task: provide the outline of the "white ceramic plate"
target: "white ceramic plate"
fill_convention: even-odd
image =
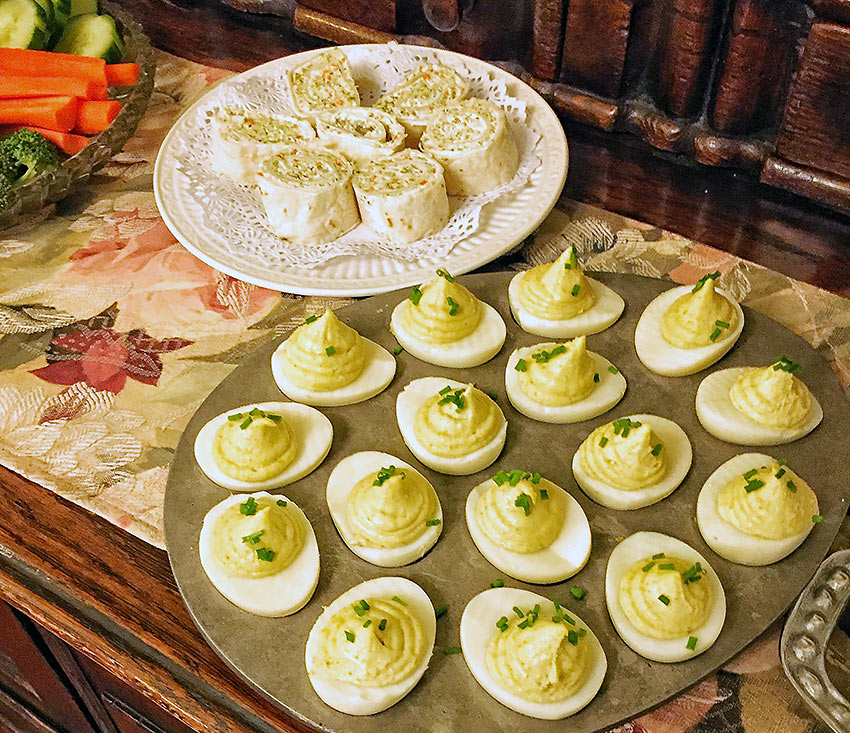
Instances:
[[[227,229],[210,227],[204,214],[204,203],[193,190],[178,164],[178,150],[190,131],[199,106],[209,104],[209,95],[216,95],[250,77],[277,77],[323,49],[317,49],[289,56],[261,65],[219,84],[185,112],[172,128],[160,148],[154,172],[154,190],[159,211],[168,227],[181,244],[201,260],[221,271],[239,279],[276,290],[308,295],[365,296],[418,284],[431,278],[436,266],[445,266],[454,274],[462,274],[493,260],[512,249],[536,229],[555,205],[565,182],[568,163],[568,151],[563,129],[554,112],[540,95],[514,76],[491,64],[454,52],[431,48],[440,62],[450,66],[462,64],[474,72],[485,73],[504,80],[510,95],[526,103],[527,124],[541,136],[536,151],[542,162],[533,172],[528,183],[517,192],[504,195],[482,209],[477,230],[456,245],[439,263],[423,260],[408,263],[374,255],[363,255],[338,257],[314,268],[273,268],[239,255],[239,243],[229,240],[232,235]],[[377,45],[343,46],[344,51],[381,48]]]

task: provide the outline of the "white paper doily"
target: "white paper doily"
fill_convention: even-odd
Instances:
[[[438,265],[457,273],[467,272],[507,252],[535,229],[555,204],[563,186],[567,165],[567,145],[559,121],[543,99],[517,78],[486,62],[444,50],[393,44],[341,46],[348,58],[365,106],[373,103],[380,95],[397,84],[408,70],[428,61],[452,66],[470,82],[470,95],[488,98],[506,111],[520,154],[520,166],[514,179],[498,189],[476,196],[450,199],[453,213],[447,226],[435,235],[404,247],[380,242],[364,224],[328,245],[298,247],[278,238],[269,229],[258,191],[220,176],[210,165],[208,114],[218,106],[238,104],[254,109],[286,113],[290,111],[284,73],[322,50],[310,51],[269,62],[221,83],[185,112],[165,138],[156,161],[154,189],[160,212],[177,239],[197,257],[229,275],[266,287],[301,294],[369,295],[429,280]]]

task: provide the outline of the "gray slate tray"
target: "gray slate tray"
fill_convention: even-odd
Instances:
[[[171,565],[180,590],[196,624],[218,655],[254,688],[299,719],[323,731],[374,731],[377,724],[393,731],[523,730],[528,733],[567,730],[577,733],[603,730],[634,718],[682,692],[725,663],[758,636],[794,602],[826,554],[848,509],[850,404],[826,361],[794,333],[767,317],[745,307],[746,322],[738,344],[716,366],[690,377],[668,378],[647,371],[637,360],[633,345],[634,324],[648,302],[671,283],[627,275],[592,274],[619,292],[627,302],[626,312],[613,327],[588,339],[588,348],[604,355],[620,368],[629,383],[625,397],[612,411],[596,419],[571,425],[549,425],[530,420],[513,409],[504,393],[504,367],[512,349],[546,340],[521,331],[510,315],[506,288],[512,272],[463,276],[460,281],[501,313],[509,327],[505,347],[490,363],[464,371],[434,367],[402,352],[394,382],[379,396],[359,405],[322,409],[334,425],[334,439],[330,454],[315,472],[282,490],[298,503],[313,523],[321,552],[321,573],[316,593],[305,608],[289,618],[273,619],[252,616],[225,601],[206,578],[197,555],[199,530],[205,513],[229,493],[206,478],[193,460],[193,441],[203,424],[219,413],[251,402],[284,399],[272,379],[269,358],[281,339],[260,348],[207,398],[190,422],[178,445],[165,496],[165,537]],[[464,605],[501,574],[480,555],[466,530],[463,508],[468,491],[501,468],[536,470],[571,493],[585,510],[592,528],[593,548],[588,564],[576,577],[555,586],[534,586],[505,578],[506,585],[526,588],[558,600],[577,613],[597,633],[608,659],[607,690],[566,722],[537,721],[510,711],[491,698],[472,678],[461,655],[444,656],[443,647],[459,645],[458,624]],[[703,482],[718,465],[734,455],[754,449],[724,443],[709,435],[697,421],[693,403],[698,384],[712,369],[765,364],[783,354],[801,363],[801,375],[824,407],[824,423],[805,439],[764,452],[783,458],[816,490],[824,520],[793,555],[774,565],[759,569],[735,565],[714,554],[700,537],[695,520],[695,501]],[[408,696],[385,712],[366,718],[349,717],[324,705],[309,685],[304,663],[305,637],[324,606],[350,587],[368,578],[398,574],[421,584],[436,606],[446,603],[450,612],[438,622],[435,652],[425,676]],[[608,555],[618,540],[640,529],[669,533],[691,544],[709,560],[725,586],[728,608],[725,628],[712,648],[690,661],[668,665],[647,661],[630,650],[617,635],[605,610],[604,575]],[[444,534],[431,552],[412,566],[388,570],[369,565],[347,549],[333,526],[324,498],[327,476],[341,458],[361,450],[383,450],[413,464],[435,485],[444,511]],[[688,433],[694,449],[694,463],[684,483],[662,503],[630,512],[617,512],[596,505],[581,492],[570,473],[571,458],[584,437],[601,422],[632,413],[654,413],[675,420]],[[402,442],[395,420],[395,397],[410,380],[425,376],[445,376],[473,382],[482,389],[494,391],[509,423],[506,447],[497,463],[476,475],[446,477],[420,465]],[[339,310],[339,316],[365,336],[392,350],[396,344],[388,329],[391,308],[408,294],[404,291],[373,297]],[[579,603],[568,594],[572,583],[587,589],[588,597]]]

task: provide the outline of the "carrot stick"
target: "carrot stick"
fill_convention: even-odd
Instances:
[[[26,49],[0,48],[0,75],[13,74],[35,76],[71,77],[88,79],[106,87],[105,61],[97,58]]]
[[[139,73],[139,66],[134,63],[123,63],[119,64],[110,64],[106,66],[106,77],[108,86],[131,86],[137,84]]]
[[[71,96],[94,100],[107,100],[107,87],[86,79],[70,77],[53,77],[27,76],[2,73],[0,77],[0,97],[11,98],[23,98],[53,96]]]
[[[117,101],[80,101],[76,124],[73,129],[77,133],[87,135],[96,134],[106,129],[120,112],[121,108],[121,103]]]
[[[77,120],[79,103],[77,97],[40,97],[19,99],[0,98],[0,124],[12,124],[33,125],[63,132],[70,132]],[[92,104],[102,104],[102,102],[95,102]]]
[[[84,136],[61,132],[44,128],[27,125],[24,127],[40,134],[55,144],[61,150],[69,156],[75,155],[89,144],[90,138]],[[21,125],[16,128],[20,129]]]

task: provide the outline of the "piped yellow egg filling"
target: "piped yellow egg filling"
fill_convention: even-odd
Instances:
[[[636,490],[656,484],[664,478],[667,470],[667,460],[664,446],[648,425],[628,418],[622,418],[597,427],[579,447],[580,459],[585,470],[594,478],[616,488],[624,490]]]
[[[216,520],[212,530],[212,544],[214,556],[223,569],[231,575],[245,577],[263,577],[277,573],[289,566],[304,546],[305,532],[304,522],[297,510],[284,500],[274,500],[268,497],[249,498],[244,502],[231,506]]]
[[[595,299],[592,289],[579,264],[573,247],[568,247],[554,263],[537,266],[523,273],[517,280],[516,294],[521,309],[533,316],[547,320],[565,320],[576,316],[590,309],[594,305]]]
[[[524,359],[515,366],[519,379],[519,385],[523,393],[538,404],[555,407],[569,405],[586,398],[595,388],[595,361],[586,353],[586,336],[581,336],[559,344],[553,343],[540,344],[529,359]]]
[[[443,457],[455,457],[467,455],[485,446],[497,436],[503,424],[503,417],[497,405],[485,394],[470,384],[458,389],[448,387],[427,400],[418,410],[414,418],[414,433],[418,441],[432,454]]]
[[[227,421],[219,427],[213,438],[212,454],[217,467],[230,478],[248,482],[263,481],[279,474],[291,464],[298,452],[297,440],[291,428],[282,416],[254,408],[248,412],[229,414]]]
[[[664,640],[677,638],[688,634],[703,624],[709,616],[713,601],[712,588],[701,565],[659,553],[636,563],[622,575],[619,585],[619,603],[628,621],[640,632],[655,639]]]
[[[738,315],[735,308],[727,298],[716,292],[714,283],[718,273],[712,273],[713,276],[706,276],[697,283],[692,291],[676,299],[663,315],[661,326],[661,334],[666,341],[676,347],[686,349],[701,347],[722,341],[735,329]]]
[[[359,480],[349,495],[346,506],[346,519],[353,536],[354,545],[378,548],[395,548],[412,543],[422,535],[437,515],[439,504],[435,490],[422,476],[413,470],[388,466]]]
[[[524,615],[520,618],[515,610],[508,611],[488,645],[485,660],[487,669],[503,688],[527,700],[542,703],[558,702],[571,696],[580,688],[586,679],[592,654],[586,639],[586,630],[564,620],[554,621],[541,615],[533,609],[519,609]]]
[[[400,313],[400,323],[403,329],[419,342],[430,344],[446,344],[460,340],[474,331],[480,322],[482,313],[481,303],[468,289],[456,282],[449,273],[440,269],[438,276],[419,290],[415,288],[409,297],[409,301]]]
[[[770,465],[755,467],[736,477],[721,489],[717,497],[717,510],[721,517],[741,531],[765,539],[780,540],[800,534],[812,526],[812,517],[818,514],[818,498],[808,484],[786,466],[773,461]]]
[[[361,600],[336,612],[322,628],[319,650],[314,662],[315,674],[357,685],[378,687],[397,683],[412,674],[422,660],[424,652],[424,634],[421,624],[402,600],[371,598]]]
[[[492,542],[512,552],[525,553],[537,552],[551,545],[560,533],[566,514],[566,498],[562,489],[534,473],[519,471],[508,472],[500,471],[488,484],[486,491],[481,494],[476,505],[476,519],[481,530]]]
[[[807,386],[791,372],[779,367],[782,362],[766,367],[746,368],[732,385],[729,392],[730,400],[736,409],[755,422],[771,427],[794,428],[805,422],[812,405],[812,396]]]
[[[362,337],[357,331],[341,322],[329,309],[321,317],[313,319],[297,328],[284,343],[280,351],[282,371],[291,382],[302,389],[318,392],[324,392],[344,387],[357,379],[363,371],[365,360],[365,348]]]

